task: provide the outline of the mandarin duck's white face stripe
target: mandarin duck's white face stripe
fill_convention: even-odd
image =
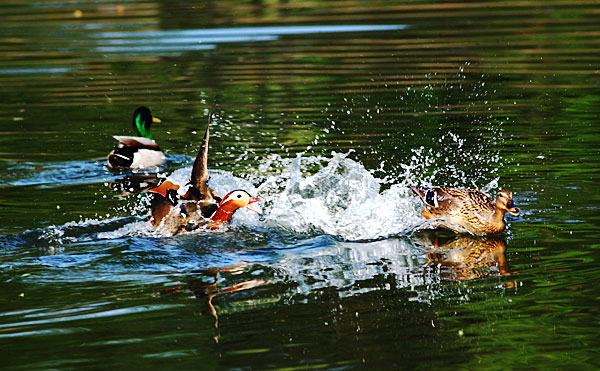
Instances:
[[[250,196],[247,192],[243,191],[234,191],[230,193],[221,201],[220,205],[222,205],[230,201],[238,201],[247,203],[250,198]]]
[[[231,204],[226,208],[231,208],[232,204],[236,206],[233,210],[237,208],[246,208],[252,211],[256,212],[260,214],[262,212],[253,206],[254,202],[263,201],[257,197],[253,197],[245,191],[241,190],[236,190],[238,191],[233,191],[226,195],[222,201],[220,202],[218,206],[220,210],[223,210],[227,204]]]

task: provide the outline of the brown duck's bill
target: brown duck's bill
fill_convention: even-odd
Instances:
[[[175,184],[170,181],[165,181],[157,187],[148,190],[148,192],[151,192],[159,194],[163,196],[163,197],[167,197],[167,192],[171,189],[175,190],[177,191],[180,187],[179,185]]]
[[[516,207],[513,207],[506,210],[511,214],[515,216],[518,216],[520,211],[520,209]]]

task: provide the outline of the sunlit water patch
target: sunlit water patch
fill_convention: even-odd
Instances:
[[[318,26],[294,26],[260,27],[206,29],[170,30],[101,32],[90,35],[90,41],[81,42],[78,44],[97,44],[93,49],[97,52],[106,53],[118,53],[114,55],[123,55],[120,53],[137,53],[141,52],[156,53],[170,53],[178,55],[185,51],[193,51],[214,49],[218,44],[227,43],[240,43],[274,41],[285,35],[301,35],[327,33],[339,33],[385,31],[401,30],[408,27],[404,25],[341,25],[329,26],[322,25]]]
[[[71,184],[82,184],[101,183],[111,180],[112,176],[103,167],[104,161],[96,160],[90,160],[88,161],[75,161],[46,163],[20,162],[9,165],[8,169],[8,173],[1,181],[0,186],[18,186],[35,185],[41,187],[58,187]]]
[[[367,280],[378,275],[390,276],[395,288],[403,287],[413,290],[422,290],[429,280],[419,272],[426,263],[425,250],[411,243],[409,239],[394,238],[368,242],[349,242],[339,241],[326,236],[321,236],[307,240],[278,252],[279,256],[277,267],[283,275],[282,280],[295,282],[295,290],[290,294],[304,296],[310,295],[318,291],[334,289],[341,296],[353,295],[373,290],[385,288],[390,289],[389,282],[382,287],[377,287],[357,285],[358,281]]]

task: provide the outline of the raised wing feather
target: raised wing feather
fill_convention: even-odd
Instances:
[[[201,193],[204,199],[208,198],[212,199],[213,197],[212,193],[208,186],[208,167],[207,163],[208,159],[209,135],[209,130],[212,119],[212,117],[215,104],[214,101],[209,114],[207,126],[200,149],[193,166],[191,177],[191,185]]]

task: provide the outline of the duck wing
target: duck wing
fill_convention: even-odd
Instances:
[[[131,148],[140,149],[147,149],[160,151],[160,148],[157,143],[153,140],[146,138],[142,137],[120,136],[112,136],[117,140],[127,146]]]
[[[213,190],[209,188],[208,183],[209,176],[208,173],[208,153],[210,130],[210,126],[212,119],[215,104],[214,101],[209,114],[207,126],[198,154],[194,162],[190,182],[192,186],[190,194],[188,198],[199,201],[205,201],[200,203],[200,207],[204,216],[206,217],[212,215],[217,208],[217,204],[220,200],[220,196]]]
[[[208,187],[208,167],[207,163],[208,159],[209,133],[210,124],[212,119],[213,109],[211,108],[209,115],[207,127],[197,156],[193,165],[191,177],[191,185],[199,191],[204,196],[210,195],[210,191]]]
[[[469,195],[465,200],[465,204],[470,208],[481,213],[485,213],[494,212],[495,206],[494,200],[489,196],[479,191],[475,190],[468,190],[465,192]]]
[[[463,204],[463,200],[467,195],[467,191],[459,189],[436,187],[429,188],[419,187],[409,187],[421,200],[429,211],[433,214],[438,216],[445,215],[452,215],[459,212]]]

